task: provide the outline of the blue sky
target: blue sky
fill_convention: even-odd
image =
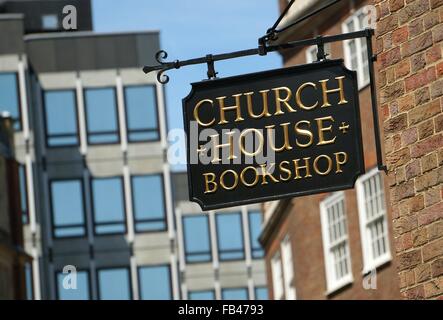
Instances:
[[[257,39],[265,33],[268,28],[272,26],[278,15],[278,0],[127,0],[123,1],[93,0],[94,29],[98,32],[113,32],[126,31],[161,30],[161,48],[169,53],[168,61],[178,59],[182,60],[213,54],[252,48],[257,46]],[[182,128],[181,100],[190,92],[190,83],[202,80],[206,77],[206,65],[200,65],[169,71],[170,81],[166,87],[168,123],[169,128]],[[216,63],[216,69],[221,77],[277,68],[281,66],[281,57],[276,53],[272,53],[265,57],[256,56],[225,61]]]

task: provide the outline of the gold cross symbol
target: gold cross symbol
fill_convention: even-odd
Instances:
[[[347,126],[345,122],[342,122],[341,127],[340,125],[339,130],[341,130],[343,134],[346,134],[350,126],[348,124]]]

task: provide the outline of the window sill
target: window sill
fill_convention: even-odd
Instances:
[[[329,286],[328,284],[328,288],[326,292],[325,293],[326,296],[330,296],[331,295],[337,291],[350,284],[353,283],[354,280],[351,274],[342,279],[333,285]]]
[[[386,254],[373,261],[372,263],[365,266],[362,272],[363,275],[366,275],[370,273],[371,271],[376,270],[386,264],[390,262],[391,262],[392,258],[391,254],[389,253]]]

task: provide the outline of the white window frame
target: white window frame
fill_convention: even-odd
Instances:
[[[352,70],[351,60],[351,56],[349,48],[349,43],[354,40],[356,44],[357,54],[357,69],[355,70],[357,73],[358,85],[359,91],[366,87],[370,83],[369,70],[365,70],[369,73],[367,79],[364,78],[364,72],[363,60],[361,54],[361,50],[363,43],[367,40],[364,38],[357,38],[355,39],[347,40],[343,41],[344,58],[345,64],[348,69]],[[353,31],[361,30],[362,28],[359,24],[358,16],[362,13],[364,13],[364,7],[357,10],[342,23],[342,29],[343,33],[351,32],[348,27],[348,22],[353,21],[357,29]],[[368,68],[369,66],[369,57],[368,58]]]
[[[294,283],[294,272],[293,259],[292,248],[290,240],[289,235],[286,235],[281,244],[281,255],[283,270],[284,287],[286,300],[296,300],[296,291]]]
[[[369,179],[380,173],[379,168],[374,168],[356,181],[356,187],[358,207],[359,217],[360,232],[363,256],[363,269],[362,273],[366,274],[374,270],[392,260],[392,257],[389,240],[389,232],[387,220],[387,210],[384,186],[384,180],[382,176],[380,176],[380,181],[383,192],[384,210],[382,214],[384,217],[383,226],[385,233],[386,252],[375,259],[372,256],[372,239],[370,234],[370,230],[368,227],[371,222],[367,220],[367,215],[365,203],[364,183]],[[377,220],[380,215],[376,218]]]
[[[340,241],[346,241],[347,253],[347,262],[348,274],[338,280],[335,279],[335,275],[334,258],[331,250],[332,246],[330,243],[329,228],[327,212],[328,207],[329,207],[340,201],[344,202],[343,210],[347,221],[345,198],[344,192],[335,192],[320,203],[320,211],[322,235],[325,265],[326,281],[327,287],[326,296],[353,282],[351,255],[349,243],[349,238],[348,223],[346,223],[346,237]]]
[[[272,258],[271,261],[271,267],[273,286],[274,300],[282,300],[284,295],[284,289],[283,278],[282,265],[281,256],[280,252],[276,252]]]
[[[305,52],[306,63],[312,63],[317,61],[317,45],[312,45],[307,48]],[[326,43],[325,42],[324,47],[325,54],[329,54],[327,56],[328,59],[331,59],[332,54],[331,53],[331,47],[330,43]],[[315,57],[315,59],[311,59],[313,58],[314,55]]]

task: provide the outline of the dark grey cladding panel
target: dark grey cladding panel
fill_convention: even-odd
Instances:
[[[157,61],[155,59],[155,55],[160,49],[160,43],[158,34],[141,34],[136,36],[137,40],[137,50],[138,60],[142,66],[149,65],[156,65]]]
[[[56,71],[56,57],[55,42],[52,40],[45,39],[47,40],[41,40],[37,42],[33,43],[27,43],[27,53],[33,67],[36,72],[52,72]]]
[[[86,35],[82,34],[75,35],[71,33],[64,36],[57,35],[53,36],[32,36],[27,38],[27,46],[31,63],[37,72],[77,71],[86,70],[95,70],[125,68],[141,68],[147,64],[156,64],[154,57],[159,48],[159,34],[156,32],[148,33],[114,34],[90,34]],[[48,58],[52,58],[51,62]]]
[[[116,46],[117,44],[116,51],[117,59],[119,67],[123,67],[128,65],[132,65],[134,61],[137,61],[137,64],[141,65],[137,58],[137,54],[136,50],[137,46],[137,37],[135,36],[133,37],[117,37]]]
[[[72,41],[65,39],[60,39],[54,43],[56,60],[55,65],[56,70],[63,68],[66,69],[73,70],[77,69],[76,53],[75,46],[71,46]]]
[[[185,172],[176,172],[171,174],[171,179],[173,198],[174,203],[176,204],[181,201],[189,201],[188,182],[187,173]]]
[[[87,37],[83,38],[77,38],[76,40],[75,49],[77,65],[77,70],[92,70],[96,69],[96,49],[95,49],[97,41],[92,37]]]
[[[118,37],[97,37],[95,45],[95,54],[96,68],[99,69],[118,68],[117,60],[116,47]]]
[[[24,51],[23,32],[24,34],[23,25],[23,21],[20,19],[2,19],[0,13],[0,54],[6,54],[23,53]]]

